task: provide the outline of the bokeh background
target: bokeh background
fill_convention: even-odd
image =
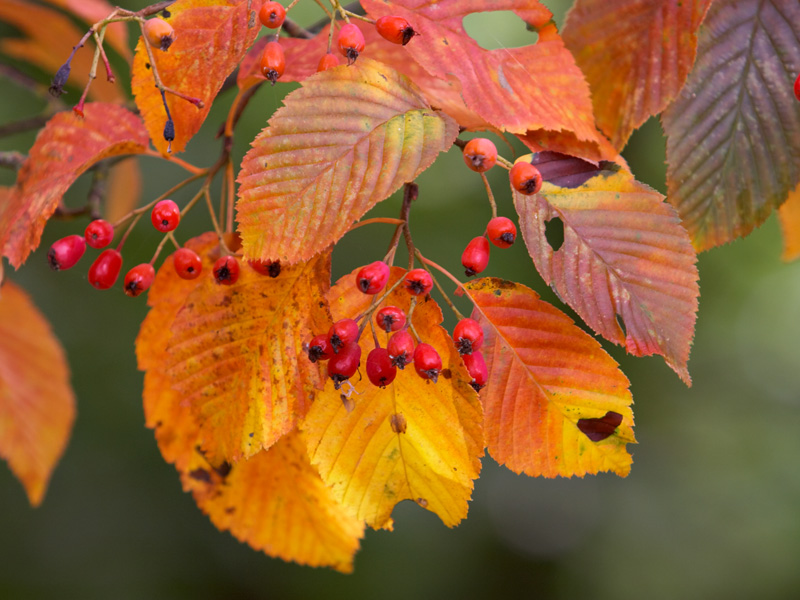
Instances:
[[[20,271],[5,273],[31,293],[68,352],[79,412],[70,443],[55,472],[42,507],[34,509],[4,463],[0,467],[0,598],[383,598],[567,598],[626,599],[797,598],[800,592],[800,263],[782,264],[780,231],[774,216],[750,237],[700,255],[700,311],[690,366],[695,385],[687,389],[660,358],[632,358],[616,347],[605,344],[632,382],[637,438],[632,475],[549,480],[517,476],[485,457],[467,520],[452,530],[418,506],[406,502],[395,508],[395,532],[367,532],[351,575],[287,564],[257,552],[215,529],[180,486],[175,470],[161,459],[152,432],[143,426],[142,375],[136,368],[133,343],[146,309],[144,298],[128,299],[118,287],[105,293],[89,288],[84,267],[54,274],[46,265],[45,251],[56,238],[83,230],[85,221],[49,223],[40,248]],[[420,198],[412,210],[412,231],[423,252],[457,273],[463,245],[480,232],[490,213],[479,178],[467,173],[455,148],[419,179]],[[633,136],[624,154],[638,178],[664,193],[664,140],[657,120],[651,120]],[[487,49],[527,44],[532,37],[511,14],[474,15],[465,22],[470,33]],[[334,254],[335,277],[363,263],[365,255],[382,256],[392,228],[377,225],[347,235]],[[293,83],[262,88],[247,109],[237,135],[235,153],[240,158]],[[564,309],[541,281],[521,242],[505,252],[494,251],[488,274],[522,281]],[[185,158],[198,165],[211,164],[220,150],[213,137],[235,92],[231,90],[219,97],[203,130],[191,143]],[[39,113],[43,102],[5,80],[0,98],[0,124]],[[179,169],[144,158],[144,199],[155,197],[183,177]],[[142,225],[125,244],[125,264],[149,260],[159,237]],[[503,170],[490,173],[501,214],[514,215]],[[0,150],[28,149],[34,137],[24,134],[0,139]],[[304,25],[314,22],[321,13],[307,0],[293,13]],[[208,229],[207,217],[199,209],[180,227],[184,232]],[[375,215],[396,216],[400,198],[396,195],[375,208]],[[67,198],[75,206],[85,199],[88,181],[80,181]],[[546,2],[562,26],[569,2]],[[14,175],[3,169],[0,184],[10,185]],[[188,201],[191,189],[175,200]],[[126,2],[133,9],[145,2]]]

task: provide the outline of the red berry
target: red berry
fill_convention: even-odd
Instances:
[[[108,222],[102,219],[96,219],[89,223],[85,230],[84,237],[88,245],[93,248],[98,249],[104,248],[110,244],[113,238],[114,233],[113,226]]]
[[[213,267],[213,273],[215,281],[219,284],[226,285],[231,285],[235,284],[239,277],[240,271],[239,261],[234,256],[223,256],[216,261]]]
[[[384,348],[375,348],[369,354],[367,358],[366,367],[367,376],[372,384],[382,388],[392,383],[397,375],[397,368],[392,362],[388,350]]]
[[[151,220],[154,227],[160,232],[165,233],[175,230],[180,222],[180,209],[174,201],[166,199],[157,203],[154,207],[151,213]]]
[[[357,342],[352,342],[344,345],[339,352],[330,358],[328,364],[328,375],[334,382],[335,389],[339,389],[342,382],[354,375],[360,363],[361,349]]]
[[[414,340],[412,336],[406,328],[393,334],[389,339],[387,347],[393,365],[402,370],[405,366],[413,361],[415,345]]]
[[[193,251],[187,248],[179,248],[173,255],[173,265],[179,277],[186,280],[191,280],[196,278],[202,273],[202,263],[200,257]]]
[[[469,374],[472,378],[471,384],[476,391],[478,391],[487,384],[488,376],[488,369],[483,356],[481,352],[476,351],[471,354],[464,355],[462,358]]]
[[[335,353],[338,353],[344,345],[357,342],[359,335],[359,327],[355,320],[347,318],[334,322],[328,333],[328,339]]]
[[[407,273],[404,279],[404,285],[408,292],[414,295],[424,295],[430,292],[433,286],[433,281],[429,272],[421,268],[411,270]]]
[[[357,26],[351,23],[348,23],[342,26],[337,39],[337,44],[341,54],[348,59],[348,64],[354,63],[365,47],[365,42],[363,34]]]
[[[176,36],[173,27],[167,22],[160,18],[153,18],[145,21],[143,28],[144,33],[150,45],[163,51],[167,51],[174,41]]]
[[[308,345],[307,352],[309,359],[312,363],[319,361],[325,361],[331,358],[335,354],[326,334],[314,336]]]
[[[484,334],[482,329],[478,322],[470,318],[464,318],[458,322],[453,331],[453,337],[456,347],[461,355],[467,355],[479,349],[482,345],[484,338]]]
[[[510,182],[513,189],[525,195],[531,195],[535,194],[540,190],[542,183],[542,177],[537,167],[530,163],[522,161],[514,164],[509,173]]]
[[[485,138],[474,138],[467,143],[463,151],[463,158],[466,165],[472,170],[480,173],[485,172],[492,168],[496,164],[498,152],[493,142]]]
[[[275,278],[281,273],[281,266],[280,261],[273,261],[249,260],[248,263],[252,269],[260,274],[274,278]]]
[[[495,217],[488,222],[486,234],[491,242],[497,247],[502,248],[509,248],[515,241],[517,232],[516,227],[512,221],[505,217]]]
[[[124,279],[123,287],[126,294],[132,297],[138,296],[142,292],[148,289],[153,282],[155,275],[155,271],[152,265],[148,263],[144,263],[136,266],[129,270]]]
[[[358,288],[362,293],[372,295],[376,294],[385,288],[389,278],[390,272],[389,266],[384,261],[376,261],[361,268],[356,276],[356,283]]]
[[[376,322],[380,328],[387,332],[400,330],[406,325],[406,316],[403,310],[395,306],[387,306],[380,309],[376,314]]]
[[[106,249],[98,256],[89,269],[88,278],[91,285],[98,289],[103,290],[111,288],[116,281],[120,272],[122,264],[122,258],[120,253],[113,249]]]
[[[282,45],[276,41],[270,41],[265,47],[260,64],[261,71],[265,78],[274,85],[278,79],[282,76],[285,70],[285,55]]]
[[[378,32],[382,37],[388,41],[396,44],[405,45],[410,41],[413,36],[418,34],[412,27],[407,20],[399,16],[385,16],[377,19],[375,24]]]
[[[800,74],[798,74],[794,84],[794,93],[798,101],[800,101]]]
[[[424,379],[429,379],[436,383],[442,368],[442,361],[437,351],[431,345],[424,343],[420,343],[416,348],[414,352],[414,364],[417,374]]]
[[[335,67],[339,65],[339,59],[333,54],[329,52],[323,55],[318,63],[317,72],[324,71]]]
[[[485,270],[488,264],[490,251],[489,242],[484,236],[479,236],[469,242],[462,255],[462,264],[465,268],[465,272],[468,277],[478,274]]]
[[[50,267],[55,271],[68,269],[74,266],[79,260],[85,252],[86,244],[84,237],[77,235],[69,235],[54,242],[51,246],[48,252],[47,257]]]
[[[284,21],[286,12],[284,7],[279,2],[271,1],[267,1],[262,7],[259,13],[259,18],[262,24],[267,28],[276,29],[282,25]]]

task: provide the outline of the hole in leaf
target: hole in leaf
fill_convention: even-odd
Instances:
[[[596,442],[602,441],[612,435],[621,423],[623,419],[622,415],[612,411],[608,411],[602,418],[588,418],[580,419],[577,423],[579,430],[587,436],[591,441]]]
[[[555,217],[545,222],[545,238],[553,251],[558,251],[564,242],[564,228],[562,220],[558,217]]]
[[[623,336],[627,338],[627,332],[624,320],[622,316],[618,314],[615,315],[616,321],[617,323],[621,330],[622,330]]]
[[[472,13],[463,18],[462,23],[467,34],[478,43],[481,48],[488,50],[515,48],[535,44],[538,40],[538,32],[527,30],[527,24],[511,11],[492,11],[486,12]]]

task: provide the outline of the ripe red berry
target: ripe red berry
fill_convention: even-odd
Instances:
[[[274,278],[280,274],[281,270],[281,266],[280,261],[273,261],[249,260],[248,263],[252,269],[260,274]]]
[[[413,361],[415,346],[414,339],[407,329],[403,329],[393,334],[388,340],[387,347],[393,365],[402,370],[405,366]]]
[[[324,71],[335,67],[339,65],[339,61],[338,57],[333,54],[329,52],[321,57],[317,68],[317,72]]]
[[[122,258],[120,253],[113,249],[106,249],[98,256],[91,266],[88,273],[88,278],[91,285],[98,289],[103,290],[111,288],[116,281],[120,272],[122,264]]]
[[[144,263],[136,266],[129,270],[124,279],[123,285],[125,293],[129,296],[134,297],[138,295],[149,288],[153,282],[155,275],[155,271],[152,265],[148,263]]]
[[[334,323],[331,327],[328,333],[328,340],[333,349],[334,353],[338,353],[344,345],[357,342],[359,335],[359,328],[356,321],[349,318],[345,318]]]
[[[180,221],[180,209],[174,201],[166,199],[157,203],[154,207],[151,213],[151,221],[156,230],[165,233],[172,231],[177,228]]]
[[[396,44],[405,45],[410,41],[413,36],[418,34],[412,27],[407,20],[399,16],[385,16],[377,19],[375,24],[378,32],[382,37],[388,41]]]
[[[226,285],[231,285],[235,284],[239,277],[240,271],[239,261],[234,256],[223,256],[216,261],[213,267],[213,273],[215,281],[219,284]]]
[[[484,236],[479,236],[469,242],[462,255],[462,264],[465,268],[465,272],[468,277],[478,274],[485,270],[488,264],[490,251],[489,242]]]
[[[400,330],[406,325],[406,316],[403,310],[395,306],[386,306],[377,311],[376,316],[376,322],[380,328],[387,332]]]
[[[498,154],[495,144],[486,138],[475,138],[467,142],[462,155],[465,163],[470,169],[479,173],[489,171],[496,163]]]
[[[86,242],[91,248],[100,249],[109,245],[113,238],[114,233],[113,226],[108,222],[102,219],[95,219],[86,226],[84,237]]]
[[[259,19],[264,26],[271,29],[277,29],[283,24],[286,12],[284,7],[279,2],[271,1],[267,1],[262,7],[259,13]]]
[[[367,376],[372,384],[382,388],[392,383],[396,377],[397,371],[397,367],[393,364],[387,349],[383,348],[374,348],[369,354],[367,358],[366,367]]]
[[[471,385],[477,391],[485,386],[488,380],[488,369],[483,356],[481,352],[478,351],[462,356],[469,375],[472,377]]]
[[[167,51],[174,41],[176,36],[173,27],[167,22],[160,18],[153,18],[145,21],[143,28],[144,33],[150,45],[163,51]]]
[[[453,331],[453,337],[456,347],[461,355],[467,355],[479,349],[482,345],[484,338],[484,334],[482,329],[478,322],[470,318],[464,318],[458,322]]]
[[[179,248],[173,255],[173,265],[179,277],[186,280],[191,280],[196,278],[202,273],[202,262],[199,256],[193,251],[187,248]]]
[[[348,64],[354,63],[365,47],[365,42],[363,34],[355,24],[348,23],[342,26],[337,39],[337,44],[341,54],[348,59]]]
[[[502,248],[509,248],[515,241],[517,232],[516,227],[512,221],[505,217],[495,217],[488,222],[486,234],[491,242],[497,247]]]
[[[329,359],[328,366],[328,375],[334,382],[335,389],[339,389],[342,382],[354,375],[360,363],[361,352],[361,348],[357,342],[351,342],[343,346],[340,351]]]
[[[285,70],[285,55],[282,45],[276,41],[272,41],[266,44],[261,59],[260,65],[261,71],[265,78],[274,85],[278,79],[282,76]]]
[[[414,295],[424,295],[430,292],[433,286],[433,281],[429,272],[421,268],[410,270],[404,277],[404,285],[408,292]]]
[[[319,361],[325,361],[331,358],[335,354],[326,334],[322,334],[314,337],[308,345],[307,352],[309,359],[312,363]]]
[[[414,352],[414,364],[417,374],[424,379],[428,379],[436,383],[442,368],[442,361],[437,351],[430,345],[426,343],[420,343],[416,348]]]
[[[800,101],[800,75],[799,73],[794,83],[794,93],[798,101]]]
[[[85,252],[86,244],[84,237],[77,235],[71,235],[60,239],[53,243],[48,252],[47,257],[50,267],[55,271],[68,269],[74,266],[79,260]]]
[[[514,164],[509,173],[510,182],[513,189],[525,195],[531,195],[535,194],[540,190],[542,183],[542,177],[537,167],[530,163],[522,161]]]
[[[376,294],[385,288],[389,278],[390,272],[389,266],[384,261],[376,261],[361,268],[356,276],[356,284],[358,288],[362,293],[372,295]]]

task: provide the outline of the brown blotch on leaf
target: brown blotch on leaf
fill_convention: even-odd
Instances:
[[[349,398],[346,394],[340,394],[340,398],[345,409],[348,413],[352,412],[355,407],[355,403],[353,399]]]
[[[235,507],[230,506],[232,507],[226,507],[225,509],[225,513],[228,514],[232,514],[236,511]]]
[[[405,418],[402,413],[396,413],[390,416],[390,424],[393,432],[399,434],[406,433],[407,427],[407,422]]]
[[[603,440],[614,434],[617,428],[622,422],[623,418],[621,414],[609,410],[602,418],[588,418],[580,419],[577,423],[579,430],[587,436],[592,442],[598,442]]]
[[[214,469],[220,477],[225,478],[229,475],[232,469],[232,465],[226,461],[214,468]]]
[[[206,469],[199,468],[189,472],[189,476],[195,480],[210,484],[212,481],[210,473]]]

